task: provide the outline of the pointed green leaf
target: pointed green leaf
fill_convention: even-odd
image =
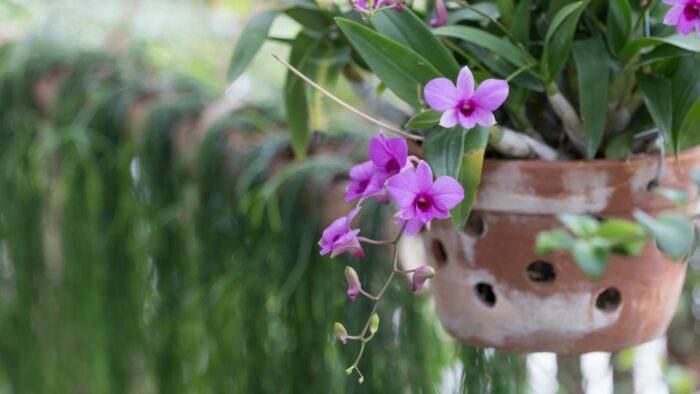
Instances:
[[[598,230],[599,224],[598,220],[590,216],[564,213],[558,215],[558,219],[572,232],[579,237],[588,237],[594,235],[597,230]]]
[[[405,128],[416,130],[421,130],[437,126],[439,124],[442,114],[442,113],[432,110],[428,110],[417,114],[414,116],[406,123]]]
[[[428,25],[420,19],[410,9],[406,9],[401,12],[379,12],[372,19],[372,23],[378,32],[410,48],[430,62],[444,76],[452,80],[456,79],[460,69],[459,65],[451,54],[432,32]]]
[[[568,5],[559,10],[553,19],[547,31],[541,63],[542,67],[542,73],[547,83],[552,82],[562,70],[568,59],[577,25],[580,17],[588,2],[580,1]]]
[[[583,123],[583,131],[586,143],[586,152],[588,160],[594,158],[602,141],[605,127],[608,108],[609,82],[609,71],[607,59],[607,51],[604,43],[601,38],[592,38],[587,40],[574,42],[573,51],[578,76],[580,113]]]
[[[532,4],[532,0],[522,0],[518,2],[515,11],[514,18],[512,19],[510,28],[513,35],[519,42],[523,44],[525,48],[529,48],[530,42],[530,13]]]
[[[700,99],[698,99],[685,116],[679,132],[680,142],[679,150],[681,151],[695,146],[700,145],[700,122]]]
[[[572,255],[579,266],[582,270],[590,279],[595,280],[599,279],[604,273],[607,267],[610,253],[610,249],[606,242],[596,238],[589,240],[576,240],[571,249]]]
[[[427,60],[412,50],[393,40],[388,38],[365,26],[347,19],[337,18],[337,24],[356,50],[377,76],[388,88],[404,101],[416,108],[421,108],[420,97],[424,85],[431,80],[442,76]]]
[[[683,124],[689,111],[700,97],[700,60],[689,57],[685,57],[680,60],[679,65],[672,79],[672,104],[673,116],[672,141],[675,154],[679,154],[681,142],[681,134],[683,128]],[[694,127],[700,127],[697,123]]]
[[[524,51],[506,39],[498,37],[482,30],[465,26],[445,26],[433,30],[433,33],[438,36],[443,36],[455,38],[474,44],[497,54],[507,60],[515,66],[519,68],[530,64],[529,55]]]
[[[479,126],[468,131],[464,141],[464,154],[462,158],[458,180],[464,189],[465,197],[463,201],[456,207],[451,210],[451,214],[453,225],[457,230],[462,230],[465,226],[471,212],[472,205],[475,201],[481,179],[485,150],[488,142],[489,132],[488,128]]]
[[[626,64],[630,61],[643,49],[652,46],[667,44],[692,52],[700,52],[700,38],[694,35],[683,36],[681,35],[673,35],[668,37],[655,37],[643,38],[635,40],[626,45],[619,54],[619,57],[621,64]]]
[[[609,0],[608,12],[606,21],[608,46],[614,54],[619,53],[626,45],[630,38],[632,27],[632,10],[628,0]]]
[[[645,104],[661,135],[668,140],[671,136],[672,124],[672,85],[670,80],[641,73],[637,73],[637,83],[644,97]]]
[[[272,10],[263,12],[255,16],[246,26],[240,36],[232,57],[227,74],[229,83],[233,83],[247,68],[264,43],[272,24],[280,11]]]
[[[432,168],[435,177],[444,176],[448,176],[458,179],[461,164],[461,160],[464,152],[464,143],[466,131],[460,127],[449,129],[438,127],[428,133],[423,144],[423,152],[426,160]]]
[[[574,242],[574,239],[567,233],[563,230],[557,229],[550,231],[546,231],[538,233],[536,240],[535,252],[540,255],[545,255],[554,252],[570,249]]]

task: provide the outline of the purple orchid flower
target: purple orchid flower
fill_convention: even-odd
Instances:
[[[331,257],[333,258],[342,253],[347,252],[358,258],[364,258],[364,252],[357,236],[360,231],[359,229],[353,230],[350,227],[352,221],[361,208],[358,207],[349,212],[349,214],[334,221],[329,227],[324,230],[319,244],[322,248],[319,254],[324,255],[332,251]]]
[[[360,196],[364,199],[369,198],[374,198],[383,203],[388,203],[389,200],[384,187],[387,180],[407,167],[408,161],[408,149],[406,141],[399,137],[387,138],[381,131],[378,136],[372,137],[369,144],[368,151],[371,160],[354,166],[350,171],[349,175],[352,180],[348,186],[347,190],[346,201],[351,201]]]
[[[430,223],[433,218],[445,219],[450,216],[449,210],[459,204],[464,199],[464,191],[461,185],[454,179],[448,176],[442,176],[433,182],[433,174],[427,162],[421,161],[415,171],[406,171],[391,178],[387,184],[388,191],[396,202],[400,209],[397,215],[401,221],[408,221],[405,231],[405,235],[414,235],[426,224]]]
[[[440,122],[440,127],[451,128],[458,124],[467,129],[471,129],[477,124],[486,127],[493,126],[496,122],[493,112],[503,104],[509,93],[509,85],[505,80],[489,79],[485,80],[475,89],[475,82],[472,73],[468,67],[463,67],[459,74],[456,86],[449,79],[443,78],[434,79],[425,86],[424,95],[429,106],[434,110],[443,113]]]
[[[435,277],[435,272],[433,268],[426,265],[422,265],[415,270],[412,277],[412,291],[415,292],[421,290],[425,285],[428,279]]]
[[[385,7],[392,7],[399,11],[403,10],[402,0],[375,0],[372,6],[368,5],[368,0],[350,0],[356,12],[371,13],[378,9]]]
[[[435,0],[434,6],[435,8],[435,14],[436,14],[435,18],[431,19],[430,23],[433,28],[443,26],[448,24],[448,16],[447,9],[445,5],[444,0]]]
[[[666,14],[664,21],[665,25],[675,25],[677,32],[683,35],[689,35],[695,27],[697,35],[700,36],[700,0],[663,0],[663,2],[673,6],[670,11]]]
[[[347,295],[351,302],[354,302],[357,296],[361,292],[362,286],[361,288],[361,283],[357,274],[355,270],[348,266],[345,270],[344,274],[348,285]]]

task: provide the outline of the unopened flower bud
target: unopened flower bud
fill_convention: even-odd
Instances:
[[[371,317],[370,324],[370,332],[371,334],[375,334],[378,330],[380,321],[377,313],[376,313]]]
[[[413,274],[412,281],[412,291],[415,292],[423,288],[427,280],[435,276],[435,272],[433,268],[427,265],[423,265],[416,269]]]
[[[354,301],[361,290],[361,283],[357,274],[355,270],[348,266],[345,270],[345,277],[347,281],[348,286],[347,295],[351,302],[355,302]]]
[[[345,328],[341,323],[337,322],[334,325],[334,329],[336,337],[344,344],[348,343],[347,342],[348,336],[347,332]]]

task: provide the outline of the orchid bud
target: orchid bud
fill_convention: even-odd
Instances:
[[[357,274],[355,270],[348,266],[345,270],[345,277],[347,281],[348,286],[347,295],[351,302],[354,302],[357,296],[361,290],[361,283]]]
[[[341,323],[337,322],[334,325],[334,329],[336,337],[344,344],[348,343],[347,342],[348,336],[347,332],[345,328]]]
[[[435,276],[435,272],[433,268],[427,265],[423,265],[416,269],[413,274],[412,281],[412,291],[415,292],[423,288],[427,280]]]
[[[373,336],[378,330],[380,321],[377,313],[376,313],[372,315],[370,322],[370,332]]]
[[[434,3],[435,9],[436,17],[431,20],[430,23],[433,28],[438,27],[446,25],[449,23],[447,9],[445,5],[444,0],[435,0],[435,5]]]

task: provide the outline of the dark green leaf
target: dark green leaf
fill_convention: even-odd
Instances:
[[[449,176],[457,179],[459,175],[461,163],[461,159],[464,153],[464,142],[466,131],[460,127],[449,129],[438,127],[428,133],[423,144],[423,152],[426,160],[432,168],[435,177],[442,176]]]
[[[597,230],[598,230],[599,224],[598,220],[592,217],[585,215],[580,215],[565,213],[558,215],[558,219],[572,232],[579,237],[588,237],[594,235]]]
[[[257,15],[250,21],[241,34],[232,57],[227,74],[229,83],[233,83],[245,70],[250,64],[257,53],[266,40],[269,31],[272,24],[279,13],[278,11],[273,10],[263,12]]]
[[[555,230],[540,232],[537,236],[535,250],[538,255],[545,255],[557,251],[566,250],[570,249],[574,242],[574,239],[566,232],[560,229]]]
[[[632,27],[632,10],[628,0],[609,0],[609,5],[606,24],[607,30],[607,41],[612,53],[617,54],[623,49],[628,42],[630,38]]]
[[[301,25],[305,29],[313,33],[325,33],[332,24],[333,22],[333,14],[325,10],[296,7],[285,10],[285,14],[287,15]]]
[[[416,130],[421,130],[437,126],[441,119],[442,113],[432,110],[428,110],[417,114],[414,116],[406,123],[405,128]]]
[[[482,30],[465,26],[445,26],[433,30],[434,35],[456,38],[479,46],[497,54],[507,60],[518,68],[530,64],[529,55],[524,51],[513,44],[506,39],[498,37]]]
[[[573,51],[577,71],[579,87],[579,101],[580,111],[583,123],[582,127],[586,142],[586,152],[588,160],[594,158],[602,141],[605,128],[606,118],[608,107],[609,83],[609,71],[607,59],[607,52],[604,42],[599,38],[592,38],[587,40],[574,42]]]
[[[440,77],[440,73],[421,56],[412,50],[362,25],[339,17],[336,22],[355,49],[367,63],[382,82],[400,98],[415,108],[421,108],[419,97],[424,85],[431,80]]]
[[[651,37],[638,39],[629,43],[619,54],[619,59],[622,64],[626,64],[631,60],[643,49],[652,46],[666,44],[672,45],[691,52],[700,52],[700,38],[694,35],[683,36],[681,35],[673,35],[668,37]]]
[[[478,126],[468,131],[464,141],[464,156],[463,154],[458,180],[463,187],[465,192],[465,197],[461,204],[451,210],[452,221],[455,229],[462,230],[465,226],[471,212],[472,205],[475,200],[482,174],[484,155],[487,143],[490,129]]]
[[[530,42],[530,15],[532,0],[522,0],[518,2],[515,11],[514,18],[512,19],[510,29],[513,35],[519,42],[523,44],[525,48],[529,48]]]
[[[452,25],[457,24],[462,21],[481,22],[479,23],[485,24],[490,23],[489,19],[469,8],[463,8],[457,10],[451,11],[448,15],[449,24]],[[484,2],[482,3],[478,3],[471,5],[475,8],[494,19],[498,19],[500,16],[500,12],[495,4]]]
[[[562,69],[568,59],[577,25],[580,17],[588,2],[579,1],[568,5],[559,10],[549,26],[546,36],[541,64],[542,64],[542,73],[546,82],[550,82],[554,80]]]
[[[646,106],[662,136],[668,140],[671,136],[672,124],[672,96],[671,81],[665,78],[655,77],[647,74],[637,73],[637,82],[639,87],[642,92]]]
[[[636,210],[634,214],[635,219],[654,237],[659,248],[667,253],[674,260],[679,260],[688,254],[693,243],[694,233],[693,228],[688,218],[682,215],[674,213],[664,213],[660,215],[655,219],[642,211]]]
[[[687,149],[695,146],[700,145],[700,98],[691,108],[686,115],[684,119],[679,133],[680,141],[680,146],[679,150]]]
[[[579,266],[586,275],[593,280],[599,279],[604,273],[607,267],[610,249],[606,242],[600,239],[582,240],[580,239],[575,241],[571,249],[572,255]]]
[[[507,24],[511,20],[514,14],[514,10],[515,6],[513,0],[496,0],[496,4],[500,13],[503,17],[504,20]]]
[[[672,141],[674,149],[674,153],[679,154],[681,135],[686,116],[691,108],[700,98],[700,60],[689,57],[681,59],[681,61],[672,80],[672,102],[673,118]],[[700,127],[697,123],[695,127]]]
[[[379,12],[372,18],[372,22],[378,32],[412,49],[428,61],[447,78],[455,80],[459,72],[460,67],[451,54],[435,36],[432,32],[430,28],[409,9],[399,12]]]

